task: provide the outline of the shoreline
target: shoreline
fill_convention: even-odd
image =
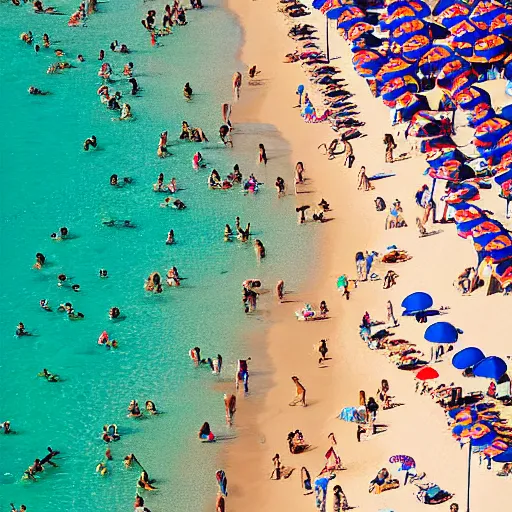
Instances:
[[[377,181],[375,193],[355,191],[357,170],[360,165],[371,166],[372,174],[390,166],[384,164],[383,133],[391,131],[388,111],[369,91],[364,80],[356,75],[346,57],[350,55],[348,46],[333,29],[331,36],[332,64],[340,67],[361,113],[358,117],[368,123],[360,130],[368,136],[353,141],[356,159],[353,169],[344,169],[340,158],[329,161],[316,150],[317,145],[335,138],[328,125],[306,125],[292,106],[296,104],[295,89],[300,82],[315,100],[310,83],[298,64],[282,64],[284,55],[295,49],[295,43],[287,35],[287,24],[308,23],[318,26],[319,12],[302,19],[289,20],[276,10],[276,2],[265,0],[244,3],[227,0],[227,8],[234,13],[243,29],[243,46],[238,56],[248,67],[256,64],[261,71],[259,87],[243,87],[241,105],[233,113],[234,122],[254,121],[273,124],[291,146],[291,164],[303,160],[309,180],[305,196],[297,195],[297,204],[316,204],[323,196],[331,204],[333,221],[314,227],[320,250],[310,281],[288,297],[295,303],[280,305],[271,312],[272,324],[264,341],[271,382],[264,390],[264,398],[242,400],[234,423],[239,438],[226,450],[224,467],[230,483],[228,509],[311,510],[314,505],[312,498],[303,498],[300,486],[300,466],[306,466],[314,479],[323,465],[323,453],[330,447],[326,436],[333,431],[338,439],[337,451],[347,471],[340,472],[330,487],[328,502],[330,508],[333,484],[341,485],[351,505],[368,512],[388,506],[413,512],[424,508],[411,494],[417,488],[410,486],[378,496],[368,495],[368,482],[381,467],[389,466],[388,458],[395,453],[408,453],[417,459],[420,472],[426,471],[429,479],[456,495],[443,508],[456,501],[462,509],[465,503],[465,472],[467,455],[448,434],[442,412],[436,404],[415,393],[411,373],[392,370],[381,354],[369,350],[359,339],[358,326],[365,309],[378,318],[385,318],[385,301],[392,299],[396,317],[400,318],[400,300],[415,289],[435,290],[435,301],[449,301],[452,309],[447,320],[467,326],[466,305],[476,312],[484,297],[460,298],[450,284],[459,267],[471,265],[473,255],[471,245],[457,237],[453,227],[445,226],[442,235],[419,241],[413,223],[414,208],[412,195],[423,180],[424,155],[392,165],[400,179]],[[396,268],[401,277],[397,286],[388,292],[372,290],[369,283],[362,283],[346,304],[335,288],[336,278],[343,272],[354,278],[353,254],[359,250],[379,250],[392,242],[408,249],[414,259]],[[379,422],[386,424],[387,431],[359,444],[356,440],[355,426],[336,419],[342,407],[358,404],[358,391],[363,388],[372,397],[382,378],[390,379],[392,396],[407,406],[379,413]],[[486,472],[473,461],[474,470],[472,499],[474,507],[499,503],[503,484],[492,472]],[[374,211],[373,198],[385,194],[388,205],[392,197],[401,197],[410,228],[384,233],[384,219]],[[292,314],[306,302],[316,304],[325,299],[331,311],[329,321],[298,323]],[[285,435],[298,427],[314,449],[298,456],[288,453]],[[286,406],[294,393],[291,375],[298,375],[307,389],[309,407],[296,409]],[[280,452],[282,464],[296,469],[291,477],[280,482],[268,481],[272,466],[271,457]],[[445,244],[461,258],[446,263],[445,268],[428,267],[428,252],[438,259]],[[329,356],[328,368],[319,369],[313,346],[322,338],[328,338]],[[396,332],[398,337],[416,341],[422,337],[422,327],[401,319],[403,324]],[[443,381],[462,380],[448,362],[442,363]],[[483,327],[472,320],[469,331],[474,336],[482,335]],[[487,381],[479,379],[474,383],[463,383],[466,391],[471,384],[486,390]],[[486,205],[500,205],[495,198],[486,194]],[[495,488],[497,492],[484,500],[484,490]],[[403,140],[399,140],[398,154],[407,147]],[[258,38],[262,26],[265,31],[265,39]],[[490,304],[499,304],[495,298],[487,298]],[[261,385],[256,373],[253,386]],[[500,317],[498,306],[491,316]],[[260,371],[256,362],[250,367]],[[498,349],[506,350],[503,341]],[[320,29],[320,46],[324,43]]]

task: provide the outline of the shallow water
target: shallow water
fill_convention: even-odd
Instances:
[[[189,24],[160,39],[161,47],[153,48],[139,20],[148,8],[156,9],[158,22],[166,2],[113,0],[100,4],[100,12],[89,19],[86,27],[68,28],[67,20],[78,0],[54,2],[67,16],[35,15],[29,5],[17,8],[8,3],[0,3],[0,61],[3,135],[0,139],[0,296],[3,306],[0,318],[0,370],[3,377],[0,407],[0,421],[10,420],[17,435],[0,437],[0,506],[25,503],[30,511],[131,510],[138,471],[123,468],[122,458],[133,451],[160,489],[144,497],[151,510],[175,510],[196,511],[215,494],[215,457],[223,444],[198,444],[196,431],[206,419],[216,434],[233,435],[224,425],[222,394],[211,385],[219,380],[207,370],[193,368],[187,351],[197,344],[205,357],[222,353],[226,365],[221,380],[232,380],[237,358],[249,355],[245,333],[264,332],[273,297],[263,296],[258,313],[245,316],[240,303],[242,280],[259,276],[270,289],[281,276],[292,290],[309,263],[311,251],[306,245],[313,226],[296,226],[293,196],[277,199],[273,184],[277,175],[292,183],[287,146],[271,126],[237,125],[233,151],[218,143],[221,103],[231,99],[231,74],[240,67],[235,55],[241,38],[240,29],[218,0],[206,2],[204,11],[188,12]],[[238,188],[227,191],[210,191],[206,185],[208,170],[193,171],[190,160],[197,149],[224,177],[238,162],[244,175],[254,172],[265,184],[258,195],[244,196]],[[136,120],[116,123],[96,95],[99,48],[103,48],[119,79],[111,87],[126,94]],[[224,223],[234,224],[235,215],[251,222],[255,236],[264,240],[268,258],[258,265],[251,244],[223,242]],[[152,185],[161,171],[168,182],[174,175],[183,190],[176,195],[189,206],[184,212],[158,207],[165,195],[152,192]],[[164,274],[174,264],[186,279],[180,288],[166,288],[161,295],[147,294],[143,288],[144,279],[155,269]],[[111,445],[114,458],[104,479],[94,472],[107,447],[99,437],[103,424],[117,422],[123,439]],[[48,468],[36,482],[20,481],[24,470],[38,457],[44,456],[47,445],[61,451],[57,468]],[[131,399],[153,400],[165,415],[137,420],[126,418],[126,408]],[[201,145],[176,141],[182,119],[203,128],[211,142]],[[61,47],[76,68],[50,76],[44,72],[56,60],[52,49]],[[46,31],[54,45],[37,53],[19,39],[19,33],[32,30],[38,44]],[[133,99],[121,71],[126,61],[134,62],[135,75],[143,91]],[[159,133],[168,128],[172,157],[161,160],[156,157]],[[86,319],[73,322],[54,309],[68,300]],[[107,351],[95,342],[103,329],[120,342],[118,350]],[[56,286],[58,273],[64,273],[82,287],[79,293]],[[137,229],[106,228],[101,222],[110,219],[131,219]],[[108,186],[110,174],[133,177],[133,184],[121,189]],[[256,167],[257,144],[264,142],[270,159],[267,168]],[[127,44],[133,52],[128,56],[111,53],[107,46],[115,39]],[[51,241],[49,234],[66,225],[75,238],[61,242]],[[61,376],[62,382],[51,384],[35,376],[44,367]],[[86,153],[81,149],[84,138],[96,134],[100,148]],[[41,272],[31,268],[38,250],[46,255],[47,263]],[[108,319],[108,309],[117,305],[126,318],[118,323]],[[193,102],[183,101],[182,86],[188,80],[194,89]],[[13,335],[20,320],[34,336],[17,338]],[[29,96],[26,89],[31,85],[53,93],[44,97]],[[173,246],[165,246],[167,231],[173,228],[178,242]],[[55,312],[46,312],[37,305],[42,297],[48,299]],[[99,268],[108,269],[109,279],[98,278]],[[76,54],[82,53],[87,62],[78,63]]]

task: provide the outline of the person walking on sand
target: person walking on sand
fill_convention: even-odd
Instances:
[[[225,406],[226,422],[229,427],[233,424],[233,418],[236,411],[236,396],[232,394],[224,394],[224,402]]]
[[[368,191],[373,190],[374,190],[375,187],[371,184],[369,179],[366,174],[366,171],[364,166],[362,166],[359,172],[358,177],[358,190]]]
[[[369,397],[366,406],[368,412],[369,420],[369,425],[372,430],[372,434],[376,434],[376,427],[375,423],[377,416],[377,412],[379,408],[379,406],[373,397]]]
[[[294,376],[290,379],[295,383],[296,389],[296,395],[292,402],[289,403],[290,406],[296,406],[294,405],[301,404],[304,408],[307,404],[306,403],[306,391],[305,387],[301,384],[298,377]]]
[[[333,505],[333,512],[337,512],[349,510],[350,508],[348,504],[348,500],[340,485],[336,485],[333,489],[334,496]]]
[[[304,493],[302,494],[307,495],[312,494],[313,490],[312,489],[311,477],[309,472],[306,467],[302,467],[301,470],[301,483],[303,490],[304,488]]]
[[[282,302],[284,298],[284,280],[279,280],[276,285],[276,295],[280,303],[281,302]]]
[[[225,512],[225,497],[220,493],[217,494],[216,505],[216,512]]]
[[[351,143],[342,136],[342,137],[339,138],[343,145],[343,149],[340,154],[345,154],[344,166],[350,168],[352,168],[352,166],[355,160],[354,152]]]
[[[387,321],[390,326],[395,327],[399,324],[398,323],[394,315],[393,307],[392,303],[389,299],[386,306],[387,312]]]
[[[280,456],[279,454],[275,454],[275,455],[272,459],[273,466],[273,470],[271,474],[270,479],[280,480],[281,478],[281,471],[282,465],[280,460]]]
[[[362,251],[360,251],[356,253],[355,257],[356,267],[357,277],[358,281],[366,281],[367,279],[366,268],[366,264],[365,257]]]
[[[394,161],[393,154],[393,150],[397,148],[397,145],[394,140],[393,135],[388,133],[384,135],[385,155],[385,162],[388,163],[393,163]]]
[[[316,508],[321,512],[326,512],[326,508],[327,490],[329,482],[336,477],[336,473],[332,473],[327,477],[320,477],[316,479],[314,483],[315,489],[315,496]]]
[[[318,352],[319,352],[321,356],[318,362],[320,364],[326,360],[326,355],[328,352],[327,341],[326,339],[322,339],[318,347]]]

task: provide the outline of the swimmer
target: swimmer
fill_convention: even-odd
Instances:
[[[112,174],[110,178],[110,185],[113,186],[119,186],[118,179],[118,175],[116,174]]]
[[[168,233],[166,243],[166,245],[171,245],[175,243],[174,235],[174,231],[171,229]]]
[[[43,46],[46,48],[49,48],[51,44],[50,41],[49,37],[47,33],[44,33],[42,37]]]
[[[102,224],[108,227],[131,228],[136,228],[136,224],[135,226],[130,220],[119,221],[112,219],[113,220],[103,221]]]
[[[156,490],[156,487],[153,486],[149,479],[148,473],[144,470],[141,474],[137,483],[137,486],[144,489],[144,490],[149,491]]]
[[[163,186],[164,178],[164,174],[162,173],[160,173],[155,184],[153,184],[153,190],[156,192],[160,192],[164,191],[164,184]]]
[[[257,257],[258,262],[259,261],[263,258],[265,258],[265,249],[262,243],[258,238],[254,242],[254,246]]]
[[[180,210],[182,210],[186,209],[186,205],[181,200],[177,199],[175,199],[175,200],[173,203],[173,208]]]
[[[142,416],[142,412],[141,412],[137,401],[136,400],[132,400],[129,405],[128,407],[128,411],[129,411],[128,417],[137,417],[137,418]]]
[[[11,512],[26,512],[27,510],[26,506],[23,504],[21,504],[19,509],[16,509],[13,503],[10,503],[11,508]],[[19,0],[14,0],[13,1],[14,4],[14,1],[17,1],[18,3],[14,5],[19,5]]]
[[[145,402],[145,409],[152,415],[154,415],[159,414],[153,401],[149,400]]]
[[[6,421],[2,423],[0,423],[0,429],[3,429],[3,433],[6,434],[15,433],[12,429],[11,431],[10,421]]]
[[[135,455],[132,453],[130,453],[130,454],[124,457],[123,462],[126,468],[127,468],[131,467],[133,463],[135,463],[141,467],[142,467],[139,462]]]
[[[118,441],[121,437],[118,433],[116,424],[112,424],[110,425],[104,425],[102,433],[102,438],[104,442],[109,443],[114,441]]]
[[[242,173],[240,172],[239,165],[235,163],[232,173],[228,175],[228,179],[229,179],[234,183],[241,183],[242,181]]]
[[[109,311],[109,315],[110,319],[115,319],[119,318],[121,313],[120,312],[119,308],[115,307],[111,307]]]
[[[161,158],[168,156],[167,145],[167,141],[168,133],[167,131],[163,131],[160,135],[160,137],[157,152],[157,156]]]
[[[96,148],[97,146],[97,141],[96,136],[92,135],[92,136],[86,139],[83,144],[83,149],[86,151],[88,151],[90,147]]]
[[[224,241],[226,242],[231,241],[233,236],[233,232],[229,224],[227,224],[225,225],[224,234]]]
[[[32,95],[46,95],[50,94],[49,92],[45,91],[43,91],[33,86],[30,86],[28,89],[28,93]]]
[[[173,177],[167,186],[167,190],[172,194],[178,191],[177,185],[176,179],[177,178]]]
[[[29,32],[24,32],[20,34],[20,39],[29,45],[31,45],[33,41],[33,36],[31,31],[27,31]]]
[[[39,377],[44,377],[49,382],[58,382],[59,380],[59,376],[55,374],[50,373],[45,367],[41,372],[36,375]]]
[[[131,95],[135,96],[139,91],[139,87],[137,82],[135,78],[132,77],[127,81],[131,84],[132,88]]]
[[[100,474],[101,476],[105,476],[108,472],[108,469],[105,463],[104,462],[100,462],[96,467],[96,472]]]
[[[41,299],[39,302],[41,308],[47,311],[51,312],[52,311],[51,307],[50,307],[47,299]]]
[[[221,140],[224,144],[228,146],[233,147],[233,142],[229,134],[230,134],[230,129],[228,125],[222,125],[219,130],[219,135]]]
[[[189,82],[187,82],[184,87],[183,91],[184,97],[188,100],[190,100],[192,96],[193,91],[191,87],[190,86]]]
[[[210,175],[208,180],[208,184],[209,188],[220,188],[222,185],[220,176],[217,170],[213,169]]]
[[[123,103],[121,111],[121,116],[120,114],[119,120],[128,120],[132,118],[131,107],[128,103]]]
[[[180,286],[181,283],[180,280],[179,274],[177,268],[173,266],[173,267],[168,270],[167,275],[167,284],[170,286]]]
[[[236,412],[236,396],[232,394],[224,394],[224,400],[226,417],[226,421],[228,426],[231,426],[233,422],[234,413]]]
[[[35,0],[33,3],[33,8],[36,13],[51,13],[55,12],[55,8],[53,7],[44,8],[43,4],[41,0]]]
[[[66,239],[69,235],[69,231],[67,227],[61,227],[58,231],[51,234],[50,237],[55,240],[59,240],[58,241]]]
[[[124,65],[123,74],[128,77],[132,77],[133,71],[133,66],[134,66],[132,62],[130,62]]]
[[[82,54],[80,54],[77,56],[77,60],[80,62],[85,62],[85,60]]]
[[[102,278],[108,278],[108,271],[105,269],[100,269],[99,272],[99,277]]]
[[[99,55],[98,60],[103,61],[104,59],[105,53],[103,49],[101,49],[99,53]]]
[[[20,337],[23,336],[29,336],[30,334],[30,333],[26,331],[23,322],[19,322],[16,329],[16,336]]]
[[[40,50],[40,47],[37,43],[34,47],[35,54],[36,52],[37,54]]]
[[[194,155],[193,160],[193,166],[194,170],[198,170],[200,167],[202,168],[206,167],[206,164],[202,163],[203,162],[203,158],[200,152],[196,152]]]
[[[54,54],[58,57],[64,56],[65,54],[63,50],[59,49],[55,49],[54,52]]]

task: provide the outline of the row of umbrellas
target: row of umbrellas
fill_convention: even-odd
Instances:
[[[409,121],[406,135],[427,139],[424,148],[429,152],[427,174],[434,179],[443,179],[451,184],[445,201],[456,209],[455,218],[459,235],[465,238],[472,237],[480,262],[486,259],[493,267],[493,274],[503,288],[512,284],[512,236],[502,225],[472,204],[480,198],[475,169],[489,164],[503,196],[512,193],[512,106],[506,107],[499,115],[494,111],[489,94],[476,85],[480,75],[494,63],[504,68],[505,75],[512,79],[512,56],[509,51],[512,46],[512,11],[496,0],[467,2],[440,0],[432,11],[423,0],[392,0],[387,2],[386,12],[380,16],[379,29],[388,32],[388,50],[383,49],[383,40],[374,36],[375,26],[362,8],[350,0],[315,0],[312,6],[321,10],[329,18],[338,20],[338,27],[353,44],[353,65],[360,75],[375,82],[377,92],[388,107],[400,109],[402,121]],[[475,130],[473,142],[481,157],[472,162],[458,149],[450,137],[451,125],[446,112],[432,111],[427,100],[420,92],[422,87],[418,72],[437,76],[436,84],[445,92],[445,104],[452,109],[460,108],[469,116],[469,123]],[[435,23],[426,20],[432,13]]]
[[[492,356],[486,357],[482,351],[476,347],[468,347],[461,350],[454,355],[452,359],[452,364],[456,369],[465,370],[471,367],[473,375],[480,377],[488,378],[498,380],[507,372],[507,365],[504,360],[496,356]],[[425,330],[424,339],[432,343],[449,344],[457,343],[461,330],[447,322],[441,321],[432,324]],[[403,316],[409,316],[428,311],[433,305],[433,299],[427,292],[414,292],[406,297],[400,305],[404,308]],[[437,378],[439,375],[435,369],[428,367],[424,367],[417,372],[416,377],[420,380],[429,380]]]

